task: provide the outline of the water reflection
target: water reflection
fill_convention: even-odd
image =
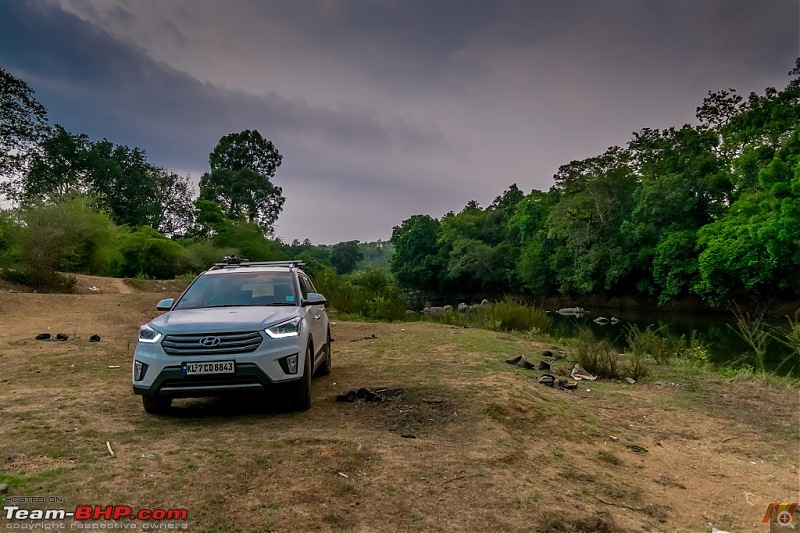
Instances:
[[[597,337],[609,340],[613,345],[622,350],[627,349],[626,334],[631,325],[636,325],[642,331],[649,326],[653,329],[658,329],[660,335],[676,340],[683,336],[689,340],[693,335],[707,347],[712,362],[719,365],[740,366],[747,364],[755,366],[755,355],[750,348],[737,333],[735,317],[726,315],[702,315],[645,311],[623,311],[615,310],[612,315],[607,310],[593,311],[587,308],[587,313],[582,316],[563,316],[556,313],[551,314],[554,324],[554,337],[575,337],[580,327],[589,328]],[[800,358],[796,353],[792,355],[789,348],[773,340],[768,344],[765,365],[768,370],[777,370],[782,375],[790,372],[795,376],[800,376]],[[768,321],[769,325],[786,330],[789,322],[785,319],[775,318]],[[599,324],[593,321],[599,317],[619,319],[618,323]]]

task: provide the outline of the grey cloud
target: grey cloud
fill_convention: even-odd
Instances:
[[[367,111],[353,107],[334,109],[311,106],[301,101],[288,100],[274,93],[257,96],[204,83],[151,58],[140,49],[118,41],[103,31],[53,6],[32,7],[24,3],[4,2],[0,4],[0,61],[13,72],[18,69],[40,82],[33,84],[40,99],[51,111],[51,117],[72,130],[88,133],[93,137],[108,136],[113,141],[141,146],[154,158],[186,168],[196,168],[223,134],[248,128],[259,128],[268,136],[294,138],[306,136],[322,138],[325,142],[352,150],[385,151],[446,145],[442,133],[431,127],[418,127],[396,119],[386,120]]]

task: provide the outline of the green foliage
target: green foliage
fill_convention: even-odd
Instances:
[[[542,311],[536,308],[519,303],[508,297],[501,301],[491,304],[477,312],[477,319],[489,329],[497,331],[512,331],[527,332],[534,331],[542,333],[549,331],[552,326],[552,320]]]
[[[735,297],[766,301],[771,298],[790,299],[800,297],[800,185],[800,68],[794,69],[792,82],[782,91],[771,88],[743,99],[731,91],[711,92],[696,113],[702,125],[660,130],[645,128],[635,134],[626,147],[611,147],[600,155],[562,165],[555,176],[555,185],[549,192],[533,191],[526,196],[513,186],[484,210],[472,200],[458,214],[452,212],[437,220],[426,215],[414,215],[393,230],[392,241],[396,248],[390,266],[402,287],[418,291],[434,291],[452,296],[469,293],[590,294],[657,297],[660,303],[698,295],[709,304],[722,306]]]
[[[121,238],[119,248],[123,258],[121,269],[121,274],[126,277],[143,276],[147,279],[168,279],[173,278],[177,275],[193,270],[192,258],[188,251],[177,242],[167,238],[150,227],[143,226],[136,228]]]
[[[60,271],[102,274],[113,268],[121,259],[114,246],[117,236],[117,228],[106,214],[97,210],[88,198],[72,198],[61,203],[27,208],[16,213],[19,222],[11,227],[6,221],[6,230],[12,261],[16,259],[28,283],[35,288],[62,288],[70,284]]]
[[[404,297],[394,281],[386,270],[378,268],[370,268],[356,272],[348,276],[339,276],[334,269],[328,268],[317,274],[314,278],[314,284],[318,291],[327,297],[330,305],[335,311],[347,315],[352,315],[374,320],[390,321],[403,319],[405,315],[406,305]]]
[[[390,262],[391,270],[401,287],[419,290],[438,290],[440,283],[440,278],[444,264],[438,253],[439,221],[427,215],[414,215],[393,229],[391,240],[395,250]]]
[[[212,240],[215,246],[220,249],[238,249],[238,256],[254,261],[286,260],[291,259],[283,248],[282,244],[276,241],[265,238],[261,228],[256,223],[243,221],[225,220],[218,228]]]
[[[666,364],[682,349],[681,343],[673,343],[669,339],[658,334],[658,330],[654,330],[649,326],[643,331],[636,325],[627,326],[626,335],[625,335],[629,353],[636,359],[641,359],[649,356],[659,363]]]
[[[390,261],[394,248],[391,242],[378,240],[379,241],[358,244],[359,248],[363,255],[363,259],[358,264],[356,268],[361,269],[369,267],[376,267],[390,270]]]
[[[333,246],[330,258],[330,262],[336,269],[338,274],[347,274],[353,272],[358,264],[364,257],[364,253],[360,250],[358,241],[348,241],[339,243]]]
[[[10,177],[25,169],[29,161],[29,157],[48,130],[46,109],[34,98],[34,91],[22,80],[15,77],[0,66],[0,182],[5,178]],[[13,192],[13,188],[2,187],[0,193],[6,193]]]
[[[247,130],[242,132],[227,135],[221,138],[209,156],[210,172],[203,174],[200,180],[200,199],[216,202],[222,206],[227,217],[234,220],[241,219],[257,224],[265,234],[270,234],[285,202],[281,187],[274,185],[271,181],[283,158],[271,141],[265,140],[257,130]]]
[[[611,379],[618,379],[624,377],[622,358],[615,347],[607,339],[597,339],[590,329],[586,328],[580,331],[576,342],[575,357],[578,364],[590,373],[596,376]]]
[[[552,326],[552,321],[546,313],[534,307],[519,303],[510,298],[506,298],[503,300],[489,305],[480,309],[464,311],[451,310],[436,314],[423,315],[423,319],[434,322],[460,326],[466,326],[497,331],[510,331],[528,334],[534,336],[544,336],[549,332]]]

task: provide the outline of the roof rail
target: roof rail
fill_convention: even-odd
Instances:
[[[231,261],[231,259],[237,260],[238,258],[225,257],[225,262],[215,263],[209,270],[215,270],[224,268],[235,267],[267,266],[282,267],[296,268],[304,266],[305,262],[299,260],[283,261],[249,261],[245,259],[238,261]]]

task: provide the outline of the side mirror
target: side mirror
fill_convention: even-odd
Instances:
[[[164,299],[158,302],[156,308],[159,311],[170,311],[174,303],[174,299],[172,298],[167,298],[169,299]]]
[[[303,305],[323,305],[327,303],[326,298],[322,294],[316,293],[308,293],[307,298],[303,301]]]

